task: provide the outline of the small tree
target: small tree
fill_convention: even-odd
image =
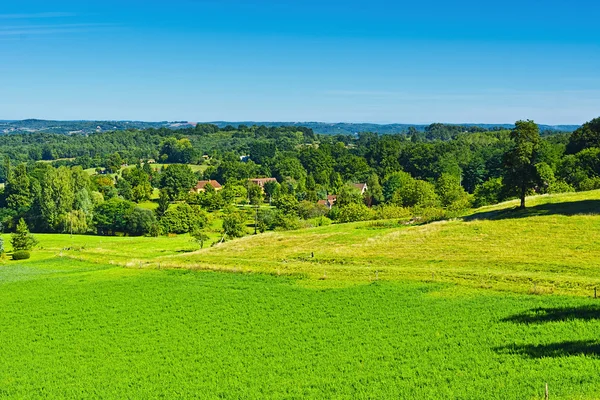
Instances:
[[[11,244],[13,248],[13,251],[17,251],[21,250],[30,251],[38,243],[34,236],[30,233],[27,225],[25,221],[21,218],[16,228],[16,232],[11,235]]]
[[[249,202],[250,204],[255,205],[260,205],[263,201],[263,189],[259,186],[255,184],[251,183],[248,186],[247,191]]]
[[[160,193],[158,201],[158,206],[156,210],[155,211],[158,217],[159,218],[163,217],[166,213],[169,208],[170,202],[168,193],[163,189]]]
[[[204,244],[205,241],[209,240],[209,236],[203,231],[199,229],[195,229],[191,234],[191,235],[199,244],[201,249],[203,248]]]
[[[244,236],[245,232],[245,219],[243,215],[239,212],[234,210],[230,210],[225,216],[223,220],[223,233],[227,236],[231,238],[235,238]]]

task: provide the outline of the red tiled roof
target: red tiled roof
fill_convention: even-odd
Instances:
[[[273,181],[275,181],[276,183],[277,179],[275,178],[253,178],[248,180],[262,187],[265,183]]]
[[[208,184],[210,184],[213,188],[218,189],[222,188],[221,184],[217,181],[216,180],[212,180],[206,181],[207,180],[198,181],[198,182],[195,188],[197,190],[205,189],[203,188]]]

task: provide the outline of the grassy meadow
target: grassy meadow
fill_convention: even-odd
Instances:
[[[418,226],[401,225],[396,221],[376,221],[251,236],[202,250],[187,236],[148,238],[48,235],[37,235],[40,245],[28,261],[3,260],[0,266],[0,398],[297,398],[542,399],[546,382],[552,399],[600,399],[598,379],[600,372],[600,299],[593,299],[593,288],[600,283],[600,191],[531,198],[528,211],[511,211],[513,202],[474,211],[463,219]]]

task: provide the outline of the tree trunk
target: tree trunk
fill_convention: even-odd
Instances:
[[[521,200],[520,208],[524,209],[525,208],[526,208],[525,200],[526,194],[526,190],[525,186],[522,186],[521,191],[520,201]]]

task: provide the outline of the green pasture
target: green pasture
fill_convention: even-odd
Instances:
[[[546,382],[552,399],[600,399],[598,380],[600,373],[600,299],[593,299],[593,288],[600,284],[600,191],[592,192],[531,198],[527,211],[514,210],[514,203],[479,209],[461,219],[416,226],[404,225],[398,221],[376,221],[250,236],[201,250],[188,235],[154,238],[51,235],[36,235],[40,243],[27,261],[0,260],[0,398],[126,398],[287,399],[291,398],[390,399],[542,399]],[[220,219],[211,220],[212,241],[218,240]],[[3,235],[8,250],[9,235]]]
[[[503,293],[440,283],[377,282],[342,288],[308,288],[298,284],[297,279],[267,275],[180,270],[150,270],[103,265],[70,259],[53,258],[8,264],[0,268],[0,346],[0,398],[199,398],[252,399],[275,398],[386,398],[541,399],[547,382],[553,399],[598,399],[600,303],[586,298]]]

